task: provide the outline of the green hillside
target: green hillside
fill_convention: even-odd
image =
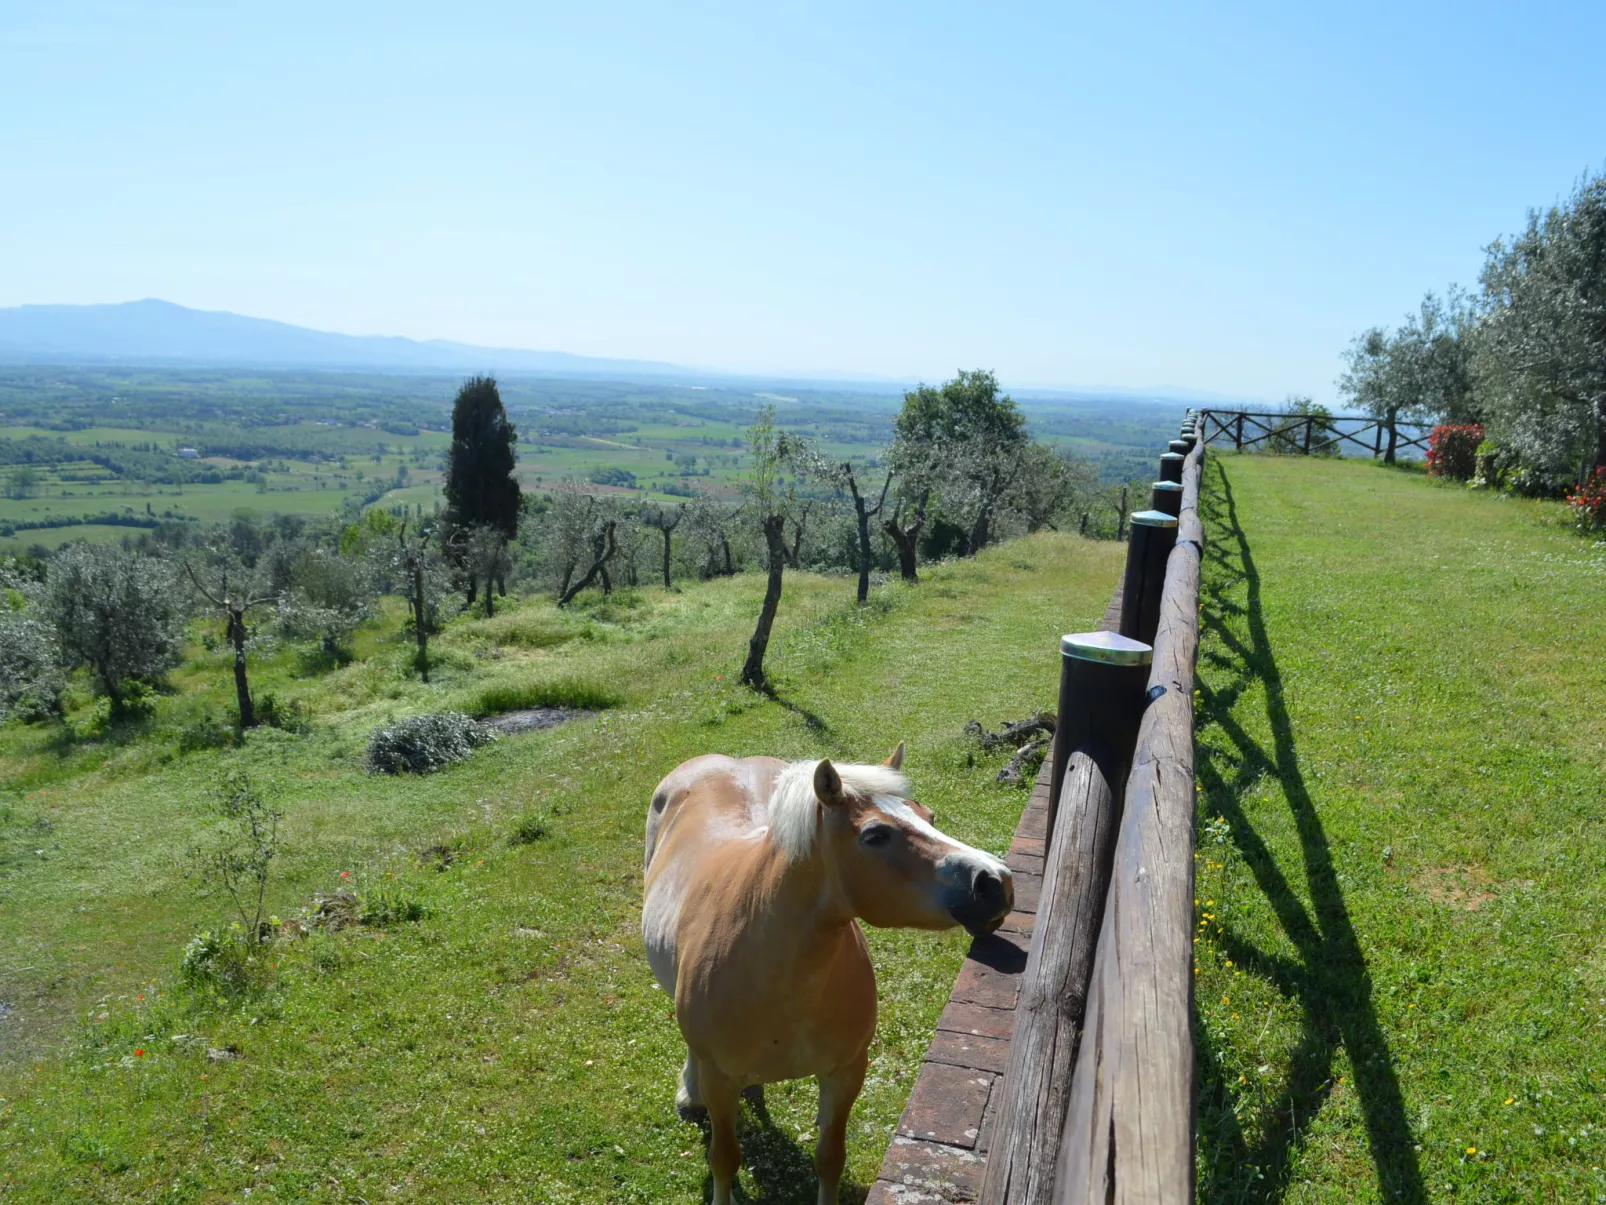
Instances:
[[[912,781],[946,830],[1002,853],[1025,799],[993,778],[1002,758],[980,755],[961,730],[1054,704],[1059,633],[1096,624],[1120,573],[1120,546],[1049,535],[995,546],[973,561],[932,566],[919,587],[881,586],[860,610],[847,580],[789,573],[769,665],[780,695],[772,702],[733,684],[764,582],[758,575],[621,594],[560,615],[547,601],[522,602],[489,621],[458,619],[440,640],[435,683],[417,683],[394,614],[360,632],[353,664],[313,677],[288,647],[262,658],[257,687],[306,709],[310,732],[253,731],[243,748],[182,750],[230,698],[226,655],[197,648],[145,732],[108,740],[10,724],[0,734],[0,879],[0,998],[15,1010],[0,1023],[0,1196],[9,1201],[227,1201],[255,1192],[281,1201],[698,1201],[705,1178],[702,1134],[672,1112],[679,1035],[643,959],[638,931],[643,811],[656,780],[685,757],[708,750],[877,760],[906,737]],[[285,847],[270,905],[289,918],[319,892],[355,886],[372,922],[269,946],[265,988],[236,1001],[181,986],[175,972],[191,934],[228,917],[222,901],[197,897],[185,853],[211,827],[210,793],[228,769],[243,769],[286,814]],[[882,1011],[869,1081],[851,1127],[849,1182],[870,1184],[969,939],[957,933],[873,933]],[[620,706],[547,732],[505,738],[430,778],[372,777],[360,767],[367,733],[398,715],[476,703],[490,688],[576,680],[622,698]],[[773,1088],[767,1122],[748,1116],[746,1191],[765,1200],[812,1200],[812,1083]]]

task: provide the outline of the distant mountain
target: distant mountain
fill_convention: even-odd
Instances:
[[[659,362],[588,357],[566,353],[477,347],[441,340],[420,341],[399,337],[343,335],[219,311],[199,311],[152,298],[128,303],[100,305],[30,305],[0,310],[0,361],[23,362],[211,363],[247,367],[526,372],[567,376],[688,377],[697,371]]]
[[[811,389],[848,389],[895,397],[917,380],[832,372],[736,373],[650,361],[590,357],[561,352],[482,347],[447,341],[338,334],[222,311],[200,311],[157,299],[98,305],[30,305],[0,309],[0,363],[153,366],[209,365],[269,369],[343,369],[400,373],[473,372],[681,384],[708,382],[731,388],[778,386]],[[1012,389],[1022,403],[1151,402],[1222,402],[1222,396],[1181,388],[1043,386]]]

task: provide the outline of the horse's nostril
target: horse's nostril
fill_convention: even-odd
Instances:
[[[985,900],[996,897],[1001,892],[1001,882],[997,876],[987,871],[979,871],[972,884],[973,895],[978,899]]]

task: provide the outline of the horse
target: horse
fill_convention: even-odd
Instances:
[[[676,1107],[687,1119],[707,1113],[714,1205],[729,1205],[740,1154],[736,1131],[738,1096],[772,1082],[814,1076],[819,1084],[815,1162],[821,1205],[837,1202],[849,1113],[863,1085],[876,1015],[875,973],[859,921],[878,927],[949,928],[957,924],[978,935],[995,931],[1013,907],[1013,879],[1003,861],[938,832],[931,811],[909,797],[902,741],[884,764],[868,765],[704,755],[685,761],[661,781],[652,797],[646,818],[643,932],[648,962],[658,983],[671,997],[688,1054],[677,1086]]]

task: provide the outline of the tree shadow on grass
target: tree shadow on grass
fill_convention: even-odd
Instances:
[[[772,683],[767,683],[762,687],[756,688],[756,692],[803,720],[804,724],[811,732],[821,735],[829,735],[831,730],[827,721],[816,713],[782,696]]]
[[[1380,1197],[1413,1203],[1427,1200],[1400,1086],[1372,1000],[1366,963],[1338,881],[1324,829],[1305,782],[1280,675],[1263,614],[1259,576],[1223,464],[1214,458],[1205,475],[1208,565],[1200,622],[1217,640],[1200,655],[1206,663],[1199,728],[1216,728],[1232,746],[1223,750],[1201,740],[1196,756],[1201,808],[1228,821],[1231,837],[1298,956],[1265,953],[1224,925],[1214,939],[1236,966],[1269,982],[1302,1012],[1303,1030],[1291,1057],[1286,1087],[1256,1121],[1254,1140],[1248,1138],[1204,1026],[1196,1024],[1199,1046],[1199,1196],[1204,1201],[1280,1201],[1288,1190],[1294,1154],[1331,1094],[1334,1058],[1341,1046],[1351,1062]],[[1239,804],[1244,792],[1265,776],[1277,779],[1294,817],[1312,911],[1299,899],[1285,871]],[[1256,683],[1263,689],[1272,744],[1267,748],[1243,729],[1232,712],[1239,698]],[[1242,584],[1247,602],[1241,606],[1231,597]]]

